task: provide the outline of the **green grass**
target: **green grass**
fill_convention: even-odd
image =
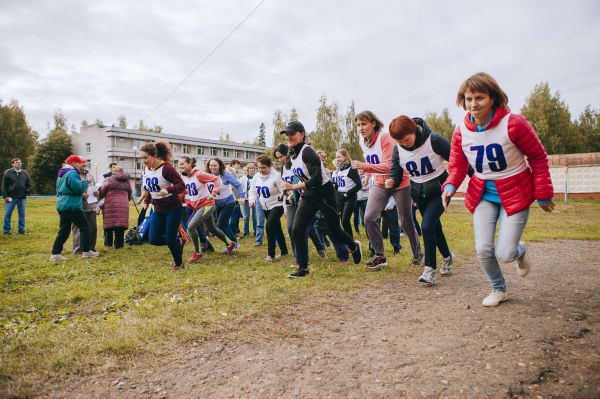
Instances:
[[[251,239],[244,240],[237,255],[230,257],[209,253],[200,263],[175,274],[170,271],[171,258],[166,247],[138,246],[115,250],[100,247],[102,258],[85,260],[70,254],[70,239],[63,253],[69,258],[68,262],[53,264],[48,261],[58,222],[53,199],[30,199],[27,206],[28,234],[0,238],[0,391],[10,395],[28,395],[41,382],[87,372],[98,366],[110,371],[126,368],[135,360],[159,358],[178,344],[212,338],[239,331],[240,324],[265,316],[277,314],[291,304],[339,294],[395,279],[413,282],[420,271],[407,266],[412,258],[405,248],[399,256],[389,255],[390,267],[379,273],[368,272],[364,267],[338,264],[331,249],[326,260],[321,260],[311,252],[311,277],[301,280],[288,280],[290,258],[273,263],[263,262],[267,247],[255,248]],[[600,201],[572,201],[567,205],[559,203],[555,214],[545,214],[534,206],[525,235],[527,241],[555,239],[600,239]],[[472,218],[462,205],[451,207],[443,220],[451,250],[462,257],[473,257]],[[365,237],[361,235],[363,247],[367,247]],[[131,211],[132,226],[136,213]],[[406,249],[409,244],[402,238]],[[184,256],[189,255],[189,245]]]

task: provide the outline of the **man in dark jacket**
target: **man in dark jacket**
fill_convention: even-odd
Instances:
[[[11,234],[11,220],[13,211],[16,205],[18,211],[18,234],[25,234],[25,216],[26,196],[31,193],[30,179],[27,171],[22,169],[22,163],[20,159],[16,158],[11,161],[12,167],[4,172],[2,183],[2,194],[5,204],[3,231],[5,235]]]

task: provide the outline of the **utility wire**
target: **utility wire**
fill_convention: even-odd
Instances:
[[[177,85],[155,108],[144,117],[147,119],[163,105],[171,96],[175,94],[178,90],[216,51],[247,21],[267,0],[262,0],[232,31],[206,56],[202,59],[200,63]]]

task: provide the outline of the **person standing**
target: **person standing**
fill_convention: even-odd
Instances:
[[[383,124],[377,116],[371,111],[363,111],[355,117],[362,139],[360,143],[366,163],[355,160],[352,161],[352,167],[356,169],[362,169],[367,177],[372,176],[374,183],[369,192],[369,196],[365,213],[365,227],[374,255],[367,263],[366,268],[375,269],[388,265],[384,253],[384,243],[378,220],[390,196],[393,196],[396,203],[396,208],[401,225],[410,242],[413,256],[412,265],[420,266],[423,257],[418,236],[413,222],[410,195],[410,181],[406,172],[398,188],[390,192],[384,187],[384,183],[388,176],[390,171],[394,141],[389,134],[382,131]]]
[[[90,244],[90,248],[92,251],[96,251],[97,236],[97,218],[98,190],[97,191],[95,180],[88,170],[84,168],[80,173],[80,179],[88,181],[88,188],[86,192],[82,194],[82,206],[84,214],[88,222],[89,228]],[[72,231],[73,235],[72,250],[74,254],[81,254],[81,246],[80,231],[78,225],[72,224]]]
[[[252,219],[252,223],[254,235],[256,236],[257,227],[256,212],[256,208],[250,208],[249,203],[249,191],[254,177],[256,172],[256,166],[252,163],[250,163],[246,166],[247,172],[240,180],[240,184],[241,183],[245,191],[245,199],[243,207],[244,226],[243,230],[243,234],[242,238],[248,237],[250,234],[250,219]]]
[[[523,116],[511,113],[507,96],[493,77],[486,73],[480,72],[470,77],[461,84],[456,97],[456,104],[468,112],[452,135],[449,174],[443,187],[442,200],[445,208],[467,175],[469,166],[475,170],[465,193],[465,206],[473,215],[475,246],[480,265],[486,274],[491,290],[489,294],[482,302],[482,306],[493,307],[508,299],[507,288],[499,263],[515,263],[520,277],[528,276],[531,266],[524,243],[520,241],[528,220],[531,205],[535,200],[545,212],[552,212],[555,206],[553,202],[553,189],[546,152],[534,129]],[[498,225],[498,236],[495,240],[496,225]]]
[[[112,169],[112,174],[104,181],[102,186],[99,191],[99,198],[104,198],[103,215],[104,245],[118,249],[124,247],[124,232],[129,226],[129,202],[132,198],[132,190],[130,182],[130,175],[124,172],[123,168],[116,164]]]
[[[53,245],[50,260],[52,262],[62,261],[68,259],[61,254],[64,245],[70,234],[72,224],[76,224],[80,230],[80,247],[82,252],[81,257],[87,258],[100,256],[100,253],[90,250],[90,245],[89,224],[84,214],[82,205],[83,195],[87,190],[89,184],[87,180],[82,180],[80,174],[85,167],[87,162],[85,158],[77,155],[70,155],[65,161],[65,165],[59,170],[56,185],[57,199],[56,208],[59,215],[59,229]]]
[[[3,231],[5,235],[11,234],[11,219],[15,207],[17,207],[18,213],[18,234],[25,234],[25,224],[26,218],[25,214],[26,202],[26,196],[31,194],[31,188],[29,175],[27,171],[22,168],[22,162],[18,157],[11,160],[11,168],[6,170],[3,175],[2,184],[2,194],[5,206],[4,213]]]

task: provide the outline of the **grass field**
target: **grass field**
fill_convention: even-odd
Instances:
[[[70,239],[63,253],[70,259],[66,262],[51,264],[48,260],[58,225],[53,199],[30,199],[27,206],[28,234],[0,237],[0,392],[17,395],[32,393],[40,382],[86,372],[96,367],[111,370],[126,368],[135,360],[157,358],[167,353],[175,345],[212,338],[234,331],[240,324],[262,316],[275,314],[291,304],[332,293],[341,293],[395,279],[415,281],[420,271],[408,266],[411,258],[408,243],[402,238],[404,248],[398,256],[389,255],[390,267],[379,273],[369,272],[362,266],[342,265],[335,260],[333,250],[328,250],[328,259],[320,259],[311,252],[311,276],[301,280],[287,280],[291,257],[272,263],[263,262],[267,245],[255,249],[253,239],[244,239],[237,255],[229,257],[214,253],[179,273],[171,273],[171,259],[167,248],[144,245],[115,250],[102,248],[101,219],[98,246],[103,256],[96,259],[82,259],[70,254]],[[600,201],[572,201],[557,204],[557,212],[549,215],[534,206],[524,238],[528,241],[559,239],[600,239]],[[462,205],[453,206],[442,219],[452,251],[463,258],[474,256],[471,217]],[[367,247],[364,233],[357,237]],[[186,259],[192,249],[188,245],[184,254]],[[133,207],[130,215],[133,226],[135,213]],[[16,228],[16,212],[12,223]]]

